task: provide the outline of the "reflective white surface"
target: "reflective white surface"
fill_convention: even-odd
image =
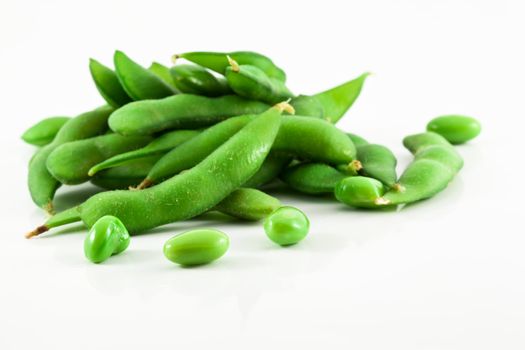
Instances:
[[[0,95],[2,99],[2,225],[0,263],[0,349],[107,349],[112,348],[141,349],[165,346],[173,348],[264,349],[304,348],[359,349],[523,349],[525,345],[525,272],[523,214],[525,55],[523,47],[524,9],[519,1],[411,1],[329,2],[295,5],[271,1],[255,4],[227,1],[204,3],[92,1],[81,5],[63,1],[0,3]],[[355,106],[339,126],[391,147],[399,158],[401,171],[411,158],[399,141],[407,134],[422,131],[428,119],[441,114],[462,113],[478,117],[484,126],[480,138],[459,148],[466,165],[448,189],[433,199],[395,212],[354,211],[327,198],[305,197],[279,188],[273,191],[284,203],[300,207],[311,219],[310,237],[295,247],[279,248],[266,239],[260,223],[244,224],[211,215],[163,227],[150,234],[135,236],[126,252],[99,265],[88,263],[82,255],[83,229],[78,224],[27,242],[21,235],[46,219],[33,205],[26,190],[27,163],[34,149],[18,140],[24,129],[44,116],[56,114],[74,115],[103,103],[90,79],[87,64],[90,56],[109,64],[113,50],[119,48],[146,66],[153,59],[167,64],[172,53],[193,50],[254,49],[268,54],[287,71],[291,90],[310,94],[330,87],[369,70],[374,72]],[[217,263],[197,268],[178,268],[162,256],[163,242],[182,230],[205,226],[221,229],[231,237],[231,250]],[[95,192],[95,187],[60,188],[56,206],[64,208]]]

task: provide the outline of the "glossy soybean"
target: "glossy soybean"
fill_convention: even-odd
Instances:
[[[471,117],[460,115],[446,115],[432,119],[427,125],[427,131],[438,133],[446,139],[452,144],[461,144],[473,139],[478,136],[481,131],[481,124],[475,119]]]
[[[84,242],[84,253],[87,259],[94,263],[100,263],[106,260],[113,255],[119,254],[126,250],[130,243],[130,236],[125,226],[118,218],[111,216],[104,216],[98,220],[91,228]]]
[[[115,108],[122,106],[132,101],[131,97],[126,92],[122,86],[116,74],[113,70],[94,59],[90,59],[89,67],[92,78],[99,93],[108,104]]]
[[[303,212],[296,208],[287,206],[285,206],[278,209],[269,216],[267,218],[264,223],[264,230],[269,239],[278,245],[285,246],[296,244],[305,238],[309,231],[310,224],[308,218]]]
[[[197,229],[182,233],[169,239],[164,245],[163,251],[166,258],[172,262],[178,264],[185,266],[191,266],[207,264],[220,258],[226,253],[229,247],[229,239],[227,235],[219,230],[211,229]]]
[[[232,92],[228,85],[226,80],[222,77],[217,77],[203,67],[195,65],[175,65],[169,70],[175,85],[180,92],[185,93],[213,97],[221,96],[231,94]]]
[[[71,119],[70,117],[62,116],[56,116],[43,119],[29,128],[23,133],[22,138],[25,142],[37,146],[44,146],[52,142],[56,135],[65,123]]]

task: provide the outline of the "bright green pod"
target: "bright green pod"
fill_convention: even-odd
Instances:
[[[96,87],[100,94],[107,103],[115,108],[118,108],[132,101],[131,97],[126,92],[122,86],[116,74],[113,70],[102,64],[94,59],[90,59],[89,66],[91,75]]]
[[[123,52],[116,50],[114,56],[114,62],[116,74],[120,83],[128,95],[134,100],[160,99],[175,94],[176,92],[172,87],[154,73],[138,64],[132,60],[125,54]]]
[[[152,141],[142,148],[123,153],[118,154],[95,165],[89,170],[88,175],[91,176],[102,170],[118,166],[124,165],[130,162],[155,155],[162,155],[187,141],[200,133],[200,131],[194,130],[177,130],[165,133]]]
[[[430,132],[420,133],[407,136],[403,140],[403,144],[413,155],[425,147],[436,145],[450,146],[450,144],[445,138],[440,135],[436,133]]]
[[[180,92],[177,88],[170,72],[170,68],[157,62],[153,62],[148,68],[148,70],[152,72],[163,81],[168,85],[174,89],[175,91]]]
[[[452,144],[461,144],[473,139],[478,136],[481,130],[481,124],[475,119],[471,117],[460,115],[445,115],[432,119],[427,125],[427,131],[438,133],[446,139]]]
[[[361,164],[361,168],[358,172],[362,175],[376,179],[382,182],[387,188],[396,188],[397,175],[396,171],[397,159],[390,149],[382,145],[374,144],[366,144],[357,147],[357,159]]]
[[[52,176],[64,184],[79,184],[88,181],[90,177],[88,173],[93,166],[115,155],[142,147],[153,139],[149,136],[124,136],[117,134],[108,134],[87,139],[74,141],[63,144],[59,146],[50,153],[47,159],[46,164],[48,170]]]
[[[131,233],[138,233],[159,226],[177,221],[189,219],[205,212],[212,208],[247,181],[252,176],[257,172],[270,150],[280,126],[282,111],[292,107],[285,103],[281,103],[271,108],[254,119],[196,166],[156,186],[140,191],[109,191],[96,194],[80,205],[79,210],[83,222],[90,228],[101,216],[110,215],[118,217]],[[31,237],[39,233],[33,231],[26,236]]]
[[[372,178],[361,176],[355,176],[353,177],[348,177],[339,182],[335,187],[334,193],[337,200],[349,206],[361,208],[374,208],[381,203],[380,199],[383,195],[385,190],[383,184],[379,181]]]
[[[282,246],[289,246],[298,243],[306,237],[308,233],[310,224],[306,215],[297,208],[284,206],[278,209],[265,219],[264,228],[267,236],[275,243]]]
[[[262,70],[267,76],[278,80],[284,82],[286,81],[286,76],[283,70],[274,64],[272,60],[265,56],[259,53],[247,51],[228,52],[227,53],[219,52],[190,52],[174,55],[174,58],[183,58],[189,61],[212,70],[223,75],[229,65],[227,57],[228,56],[242,65],[250,65],[255,66]]]
[[[171,238],[165,243],[163,250],[165,257],[172,262],[185,266],[191,266],[207,264],[222,257],[229,248],[229,240],[228,236],[219,230],[211,229],[198,229],[187,231]]]
[[[99,187],[109,190],[126,189],[137,186],[147,175],[148,173],[155,164],[163,155],[153,155],[151,156],[145,157],[126,162],[126,164],[106,169],[96,173],[96,174],[89,179],[91,183]]]
[[[59,146],[67,142],[88,138],[102,134],[107,131],[107,120],[113,109],[108,106],[104,106],[71,119],[60,129],[53,141],[36,152],[29,163],[28,184],[32,199],[36,205],[51,213],[53,212],[52,200],[56,191],[60,185],[60,182],[54,178],[48,170],[46,164],[48,156]]]
[[[268,105],[258,101],[251,101],[235,95],[230,95],[214,98],[185,94],[181,94],[158,100],[140,101],[131,103],[119,109],[112,114],[109,120],[110,128],[115,132],[126,135],[146,135],[169,129],[195,129],[211,125],[228,118],[246,114],[256,114],[261,113],[268,109]]]
[[[302,163],[290,167],[284,170],[280,177],[281,179],[292,188],[300,192],[310,194],[316,194],[333,193],[337,183],[349,176],[342,173],[333,167],[322,163]]]
[[[269,77],[259,67],[248,65],[240,65],[234,60],[229,57],[230,66],[226,68],[225,76],[229,86],[237,95],[253,100],[262,101],[271,104],[286,100],[294,96],[288,89],[283,82]]]
[[[217,77],[201,66],[193,65],[175,65],[170,70],[171,75],[175,85],[180,92],[185,93],[213,97],[228,95],[232,93],[225,79]]]
[[[111,216],[104,216],[98,220],[91,228],[84,242],[84,253],[87,259],[94,263],[100,263],[106,260],[113,255],[119,254],[128,248],[130,241],[130,236],[125,226],[117,217]]]
[[[251,188],[240,188],[233,192],[218,204],[214,209],[230,216],[244,220],[257,221],[265,218],[281,206],[280,201],[276,198],[269,195],[259,190]]]
[[[368,144],[369,143],[367,140],[360,136],[356,134],[352,133],[347,133],[348,136],[352,141],[356,147],[357,147]]]
[[[274,152],[270,152],[270,153],[265,160],[259,169],[243,186],[251,188],[257,188],[267,184],[278,177],[278,176],[282,171],[291,161],[291,157],[284,155],[275,154]]]
[[[52,142],[58,132],[62,127],[65,123],[71,119],[70,117],[62,116],[55,117],[49,117],[42,120],[35,124],[29,128],[23,133],[22,138],[26,143],[31,144],[37,146],[44,146]]]
[[[303,95],[299,95],[291,99],[290,104],[294,107],[296,115],[312,117],[319,118],[324,118],[324,110],[322,105],[317,98],[311,96]]]

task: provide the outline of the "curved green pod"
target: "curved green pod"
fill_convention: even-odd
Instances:
[[[114,59],[115,71],[119,81],[126,93],[134,100],[160,99],[175,94],[176,92],[172,87],[154,73],[135,62],[122,52],[117,50],[114,55]]]
[[[58,116],[54,117],[49,117],[42,120],[35,124],[29,128],[23,133],[22,138],[26,143],[31,144],[37,146],[44,146],[52,142],[58,132],[62,127],[65,123],[71,119],[70,117],[62,116]]]
[[[312,96],[303,95],[299,95],[291,99],[290,104],[294,107],[296,115],[312,117],[319,118],[324,118],[324,110],[322,105],[319,100]]]
[[[389,188],[393,188],[396,187],[397,175],[396,171],[397,159],[390,149],[382,145],[376,144],[365,144],[357,147],[357,158],[361,164],[360,174],[369,177],[374,178],[380,181]]]
[[[230,64],[226,69],[225,76],[229,86],[238,95],[253,100],[261,101],[270,104],[274,104],[292,98],[293,94],[288,89],[283,82],[269,77],[258,67],[250,65],[240,65],[234,60],[228,57]]]
[[[148,70],[152,72],[169,86],[173,88],[175,91],[180,92],[177,88],[173,79],[170,72],[170,68],[157,62],[153,62],[148,68]]]
[[[228,86],[227,81],[223,78],[216,77],[203,67],[195,65],[175,65],[170,69],[170,73],[175,85],[180,92],[185,93],[211,97],[223,96],[225,95],[232,94],[232,90]]]
[[[452,144],[461,144],[473,139],[478,136],[481,131],[481,124],[475,119],[471,117],[460,115],[445,115],[432,119],[427,125],[427,131],[434,132],[442,136]]]
[[[146,157],[132,160],[123,165],[106,169],[96,173],[96,174],[89,179],[91,183],[99,187],[109,190],[126,189],[137,186],[147,175],[150,170],[161,157],[163,155],[154,155]]]
[[[118,154],[95,165],[89,169],[88,175],[93,176],[98,172],[105,169],[123,165],[135,160],[155,155],[162,155],[180,145],[199,134],[201,131],[193,130],[175,130],[164,134],[155,139],[142,148]]]
[[[197,165],[182,174],[173,177],[159,185],[142,191],[109,191],[96,194],[80,205],[78,210],[83,221],[89,228],[100,218],[106,215],[112,215],[118,217],[131,233],[136,233],[169,223],[194,217],[203,213],[215,206],[232,192],[238,188],[257,172],[269,152],[280,126],[282,110],[288,108],[282,104],[273,107],[253,120],[205,159]],[[43,232],[45,225],[28,234],[28,238]]]
[[[300,163],[284,170],[280,177],[282,181],[289,185],[293,189],[303,193],[312,194],[316,194],[333,193],[337,183],[349,176],[342,173],[333,167],[322,163]]]
[[[53,212],[52,200],[56,191],[60,185],[60,182],[54,178],[48,170],[46,164],[48,156],[59,146],[67,142],[93,137],[102,134],[107,131],[107,120],[113,109],[108,106],[104,106],[80,115],[68,121],[59,131],[53,141],[36,152],[29,163],[28,184],[32,199],[36,205],[43,208],[49,212]]]
[[[48,170],[52,176],[64,184],[79,184],[88,181],[90,177],[88,173],[92,166],[115,155],[142,147],[153,139],[149,136],[124,136],[117,134],[108,134],[87,139],[68,142],[59,146],[50,153],[47,159],[46,164]]]
[[[358,147],[362,145],[365,145],[369,143],[366,139],[354,133],[347,133],[348,136],[352,141],[356,147]]]
[[[269,195],[259,190],[251,188],[240,188],[233,192],[218,204],[214,209],[230,216],[244,220],[255,221],[263,219],[269,215],[274,211],[281,206],[280,201],[276,198]]]
[[[229,240],[228,236],[219,230],[211,229],[197,229],[184,232],[169,239],[165,244],[163,250],[165,257],[172,262],[185,266],[192,266],[206,264],[218,259],[224,255],[228,249],[229,245]]]
[[[109,126],[115,132],[126,135],[146,135],[169,129],[193,129],[208,126],[233,116],[248,114],[256,114],[264,112],[270,106],[258,101],[251,101],[235,95],[230,95],[214,98],[185,94],[181,94],[158,100],[140,101],[131,103],[119,109],[112,114],[109,120]]]
[[[126,228],[118,218],[111,216],[104,216],[95,223],[90,230],[84,241],[84,253],[87,259],[94,263],[100,263],[106,260],[113,255],[116,255],[121,253],[128,248],[130,241],[130,236]]]
[[[243,187],[252,188],[257,188],[267,184],[278,177],[278,176],[286,166],[291,163],[292,158],[290,156],[284,155],[275,154],[274,152],[270,152],[270,153],[265,160],[255,175],[252,176],[247,182],[243,184]]]
[[[286,75],[284,71],[273,63],[271,59],[259,53],[250,51],[238,51],[234,52],[190,52],[174,55],[174,58],[183,58],[189,61],[212,70],[223,75],[229,65],[227,55],[242,65],[250,65],[255,66],[262,70],[267,76],[278,80],[284,82],[286,81]]]
[[[105,101],[114,108],[118,108],[132,101],[131,97],[126,92],[122,86],[115,72],[111,69],[94,59],[90,59],[89,64],[90,73],[97,89]]]

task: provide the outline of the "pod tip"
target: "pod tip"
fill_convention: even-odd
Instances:
[[[227,58],[233,72],[239,72],[240,70],[239,64],[233,59],[228,55],[226,55]]]
[[[42,207],[49,215],[53,215],[55,214],[55,210],[52,202],[50,201]]]
[[[405,192],[406,188],[400,184],[399,183],[395,183],[392,187],[392,191],[393,190],[397,192]]]
[[[143,180],[138,186],[134,187],[131,187],[128,189],[133,190],[141,190],[150,187],[153,183],[152,181],[147,178]]]
[[[348,166],[350,170],[357,173],[357,172],[363,168],[362,163],[358,160],[352,160]]]
[[[171,60],[172,64],[176,64],[177,59],[181,58],[180,54],[175,54],[171,56]]]
[[[380,206],[384,205],[388,205],[392,203],[389,200],[382,197],[379,197],[374,200],[374,204]]]
[[[293,106],[289,103],[290,101],[290,99],[286,100],[288,101],[284,101],[277,104],[274,107],[280,111],[281,112],[286,112],[289,114],[295,114],[295,110]]]
[[[48,231],[49,229],[47,226],[43,225],[39,226],[36,229],[29,232],[25,234],[25,238],[28,239],[30,239],[41,234],[42,233]]]

